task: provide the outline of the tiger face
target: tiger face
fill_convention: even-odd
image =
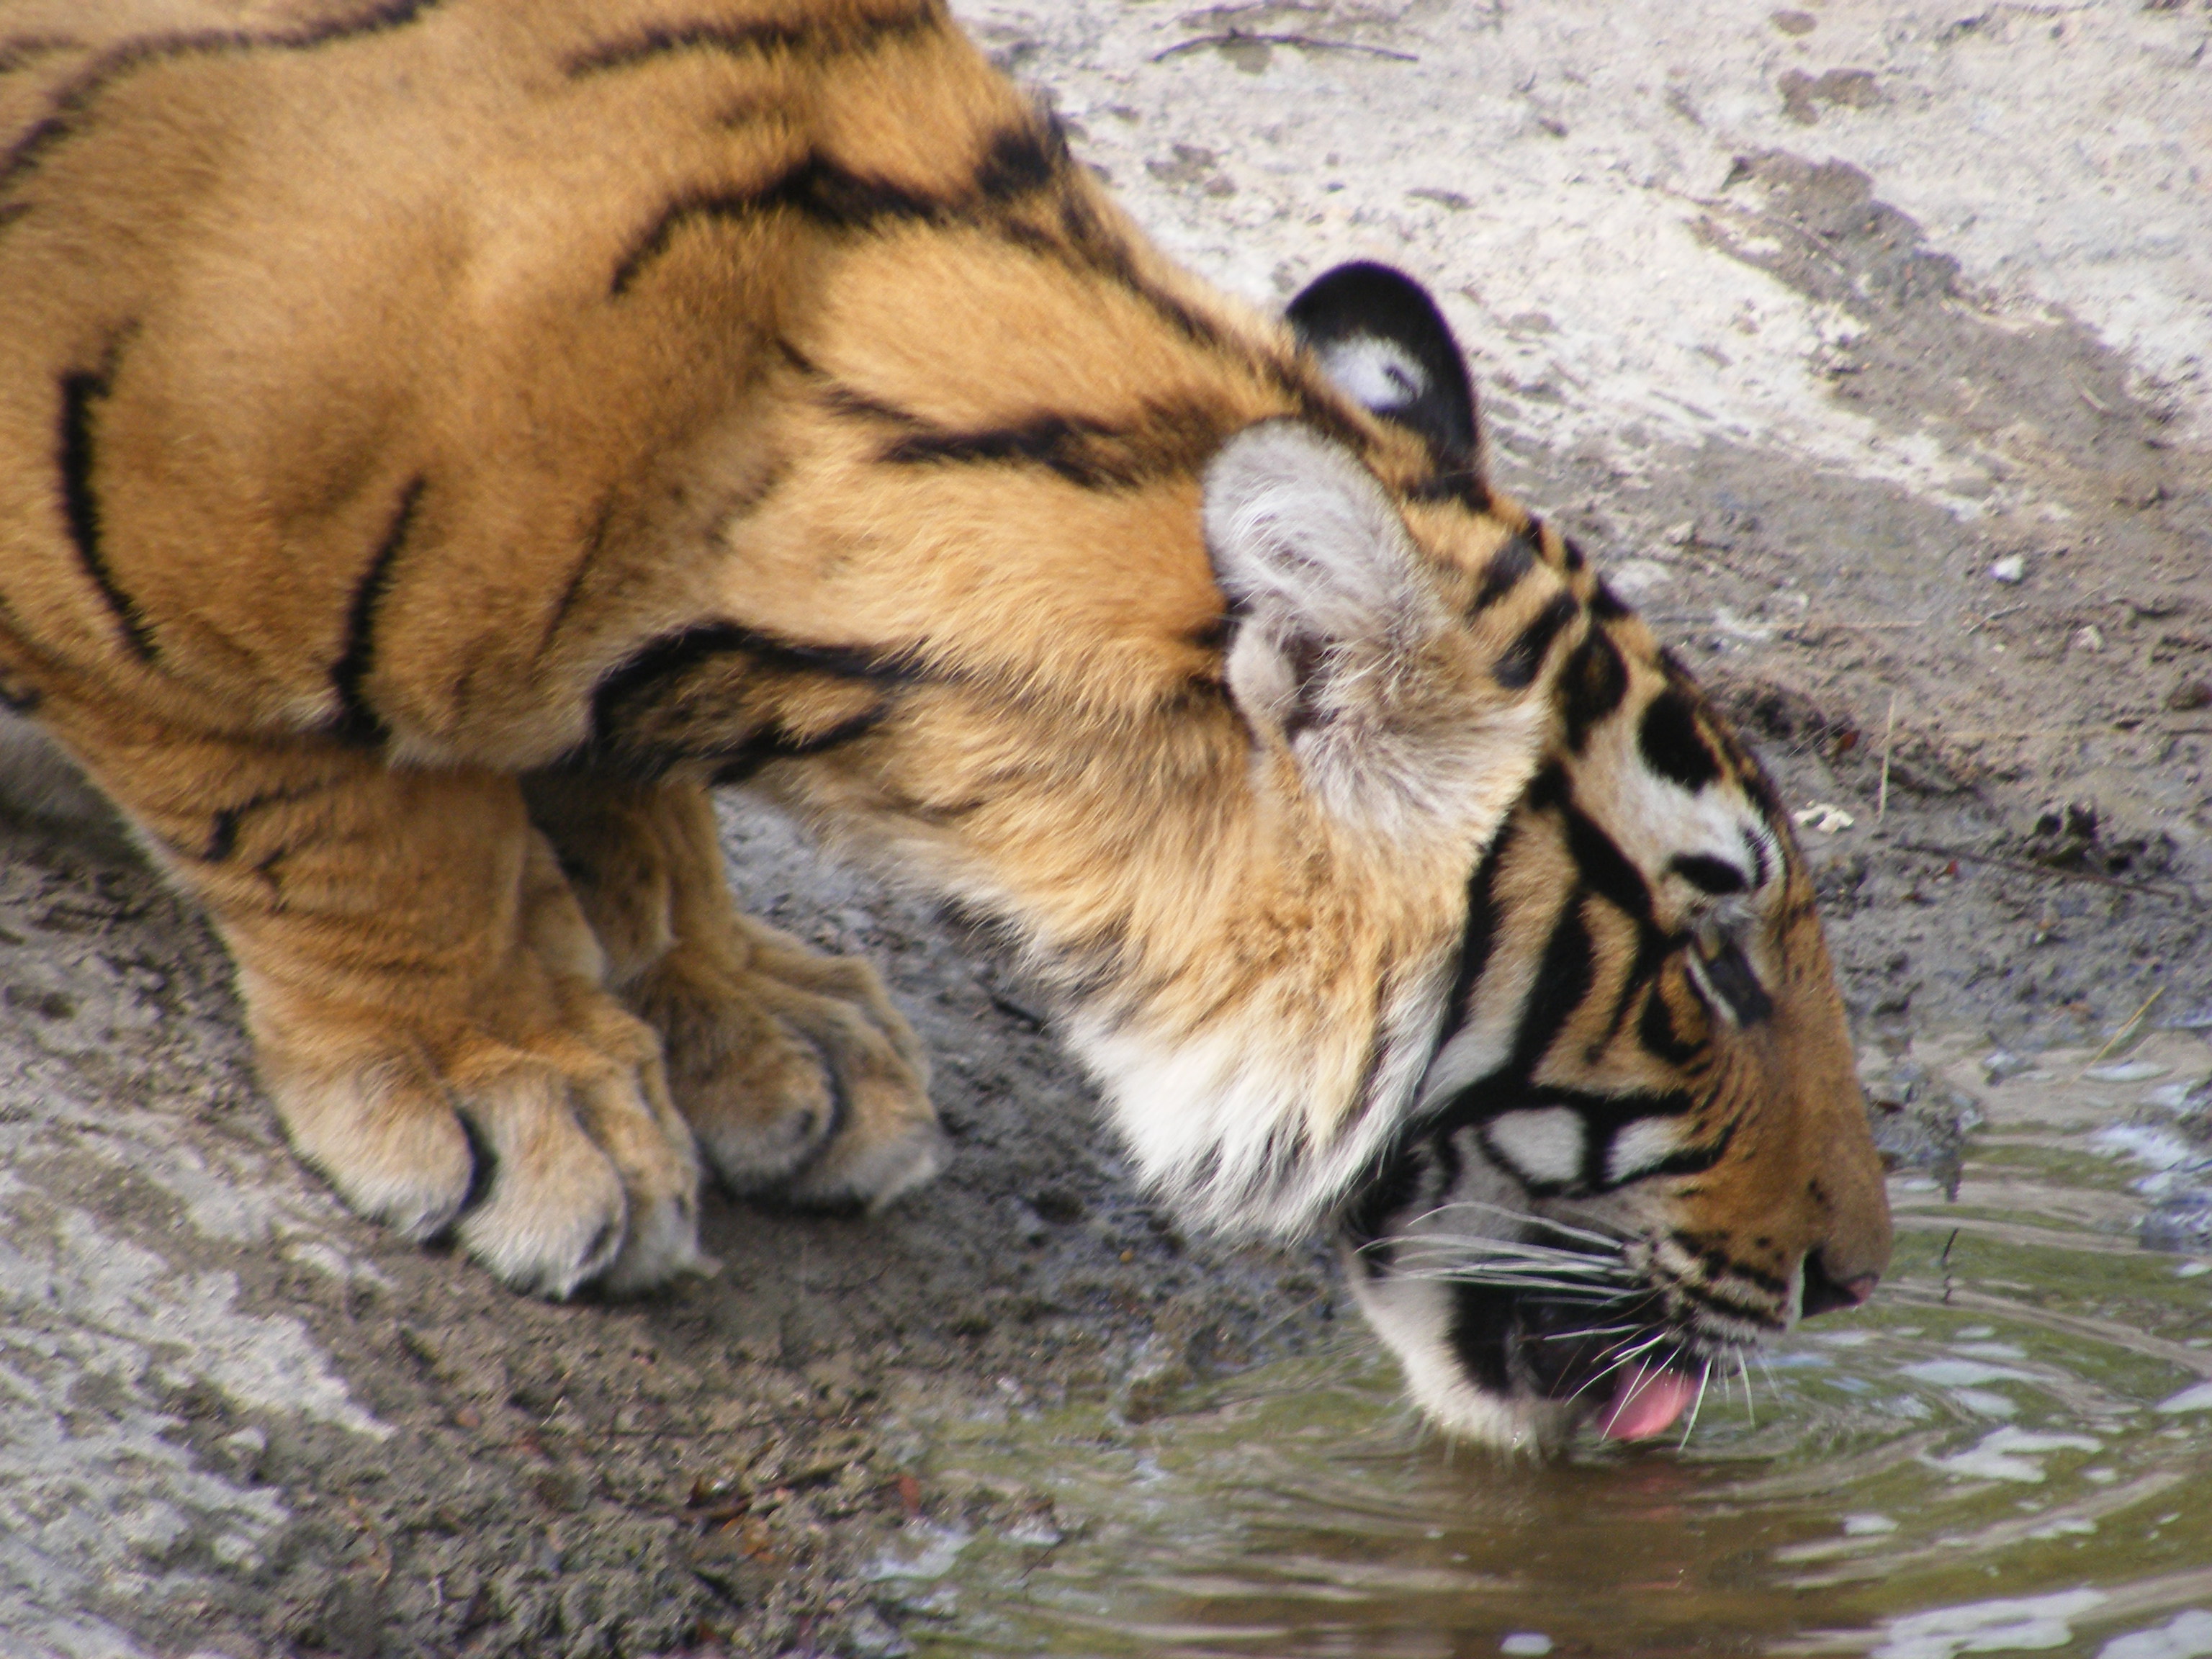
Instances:
[[[1482,575],[1494,606],[1525,580],[1543,589],[1532,629],[1583,615],[1581,638],[1560,652],[1544,747],[1528,786],[1474,866],[1437,1034],[1401,1126],[1349,1193],[1336,1220],[1339,1249],[1356,1301],[1403,1364],[1413,1397],[1448,1430],[1505,1446],[1552,1444],[1583,1420],[1620,1439],[1659,1434],[1759,1344],[1805,1316],[1863,1302],[1887,1261],[1890,1225],[1842,1008],[1802,854],[1772,785],[1685,671],[1585,568],[1571,545],[1539,532],[1492,556]],[[1321,351],[1382,407],[1455,435],[1472,428],[1441,341],[1360,342],[1333,315],[1328,283],[1292,309]]]
[[[1801,1317],[1863,1302],[1887,1260],[1889,1229],[1844,1024],[1803,864],[1767,782],[1672,663],[1632,638],[1619,648],[1626,684],[1617,714],[1553,753],[1474,872],[1445,1033],[1425,1071],[1409,1123],[1343,1212],[1339,1247],[1356,1300],[1403,1361],[1414,1395],[1437,1420],[1479,1438],[1515,1445],[1552,1443],[1583,1419],[1622,1438],[1659,1433],[1753,1348]]]

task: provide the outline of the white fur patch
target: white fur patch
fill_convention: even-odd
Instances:
[[[1506,1449],[1533,1449],[1559,1438],[1569,1414],[1553,1401],[1494,1395],[1475,1384],[1450,1344],[1454,1308],[1449,1287],[1442,1282],[1394,1278],[1372,1280],[1353,1262],[1346,1262],[1346,1279],[1363,1313],[1403,1368],[1408,1391],[1422,1411],[1454,1437]]]
[[[1488,1147],[1528,1183],[1564,1185],[1577,1183],[1581,1177],[1588,1140],[1586,1127],[1580,1114],[1571,1107],[1555,1106],[1504,1113],[1486,1125],[1483,1133]]]
[[[1380,1012],[1373,1038],[1379,1056],[1367,1072],[1364,1099],[1347,1099],[1316,1074],[1311,1044],[1262,1003],[1210,1030],[1177,1040],[1127,1018],[1116,1022],[1096,1009],[1077,1011],[1067,1023],[1070,1044],[1097,1078],[1141,1175],[1186,1218],[1235,1236],[1310,1237],[1379,1154],[1409,1111],[1445,1011],[1443,1005],[1454,962],[1449,951],[1441,950],[1418,972],[1407,974]]]
[[[1323,347],[1319,355],[1323,371],[1338,387],[1364,407],[1380,413],[1404,408],[1417,401],[1429,388],[1428,378],[1417,361],[1397,343],[1371,336],[1355,334]]]
[[[1614,1135],[1606,1158],[1605,1175],[1608,1185],[1619,1186],[1660,1166],[1679,1149],[1681,1140],[1675,1123],[1664,1118],[1645,1118],[1625,1125]]]

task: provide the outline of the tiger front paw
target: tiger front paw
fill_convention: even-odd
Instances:
[[[776,931],[744,918],[739,926],[749,951],[742,965],[708,961],[678,948],[637,988],[637,1006],[664,1034],[672,1092],[714,1170],[732,1191],[813,1207],[876,1209],[934,1176],[945,1163],[950,1147],[927,1095],[927,1066],[911,1029],[889,1002],[872,969],[855,960],[818,957]]]
[[[288,1025],[313,1032],[305,1043],[265,1030],[260,1038],[264,1069],[290,1139],[354,1209],[421,1241],[450,1231],[467,1251],[514,1289],[560,1299],[588,1284],[620,1294],[646,1290],[684,1273],[713,1271],[696,1243],[699,1166],[690,1135],[669,1098],[654,1034],[602,994],[578,996],[559,1026],[496,1038],[475,1027],[429,1036],[333,1017]]]

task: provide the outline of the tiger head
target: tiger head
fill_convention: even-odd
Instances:
[[[830,610],[860,636],[907,641],[816,714],[799,701],[761,779],[840,844],[933,888],[1012,946],[1048,992],[1145,1178],[1187,1220],[1247,1237],[1335,1235],[1359,1304],[1403,1362],[1417,1400],[1450,1431],[1499,1444],[1546,1443],[1592,1417],[1620,1436],[1654,1433],[1682,1413],[1699,1380],[1803,1315],[1863,1300],[1887,1261],[1889,1222],[1844,1018],[1802,857],[1771,785],[1694,684],[1565,539],[1485,483],[1467,368],[1435,303],[1410,279],[1372,264],[1340,268],[1297,299],[1286,330],[1237,314],[1139,254],[1092,257],[1104,234],[1076,236],[1057,263],[982,253],[908,318],[911,260],[894,259],[793,351],[809,462],[784,492],[805,533],[753,516],[749,546],[846,547]],[[1076,308],[1054,287],[1086,259],[1112,277]],[[855,672],[844,647],[781,658],[809,676]],[[744,602],[773,590],[752,558]]]
[[[1521,586],[1519,639],[1586,616],[1581,639],[1559,653],[1544,733],[1526,786],[1474,865],[1435,1037],[1401,1119],[1336,1209],[1337,1243],[1356,1301],[1401,1360],[1418,1403],[1450,1431],[1504,1446],[1553,1444],[1584,1420],[1621,1439],[1658,1434],[1762,1341],[1807,1316],[1863,1302],[1888,1261],[1891,1226],[1844,1014],[1803,859],[1774,787],[1687,673],[1586,568],[1571,544],[1537,528],[1490,557],[1481,575],[1493,606]],[[1391,271],[1354,265],[1322,278],[1291,309],[1299,333],[1341,384],[1381,415],[1424,428],[1440,447],[1472,439],[1473,404],[1457,349],[1427,296]],[[1480,627],[1485,589],[1469,605]]]

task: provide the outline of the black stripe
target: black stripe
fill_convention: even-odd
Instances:
[[[1349,413],[1349,405],[1333,388],[1310,380],[1296,363],[1231,331],[1148,279],[1139,270],[1131,246],[1101,222],[1080,191],[1064,191],[1060,201],[1060,243],[1030,243],[1039,252],[1084,274],[1103,276],[1123,288],[1193,343],[1226,358],[1253,373],[1290,401],[1297,416],[1317,430],[1358,452],[1364,452],[1372,431]],[[1002,233],[1013,235],[1014,227],[1002,227]]]
[[[745,744],[713,772],[710,781],[718,786],[733,787],[748,781],[764,767],[774,761],[817,757],[864,736],[881,725],[889,712],[888,704],[882,705],[810,736],[798,736],[779,727],[761,734]]]
[[[1571,752],[1581,753],[1594,726],[1614,713],[1626,696],[1630,678],[1622,655],[1603,628],[1593,626],[1564,666],[1559,680],[1568,745]]]
[[[1504,1070],[1516,1080],[1529,1078],[1549,1051],[1562,1030],[1589,996],[1594,981],[1595,956],[1591,938],[1580,913],[1583,896],[1579,888],[1567,901],[1544,953],[1524,1008],[1512,1056]]]
[[[27,67],[40,58],[60,53],[84,49],[84,42],[64,36],[14,35],[0,41],[0,74],[12,73]]]
[[[1553,642],[1579,611],[1580,605],[1571,593],[1562,592],[1554,596],[1497,659],[1491,669],[1492,678],[1501,686],[1510,690],[1527,687],[1537,676]]]
[[[1009,127],[991,137],[973,179],[945,198],[877,177],[860,173],[815,150],[752,191],[696,191],[673,198],[619,260],[611,282],[611,295],[619,297],[629,289],[642,270],[666,251],[679,232],[694,224],[744,223],[769,213],[788,209],[834,228],[864,228],[886,220],[938,221],[1012,200],[1050,185],[1069,163],[1065,141],[1056,120],[1048,117]]]
[[[1639,750],[1655,772],[1694,793],[1721,776],[1719,760],[1698,728],[1694,702],[1684,691],[1669,687],[1648,705],[1639,726]]]
[[[1705,1047],[1704,1042],[1685,1042],[1674,1028],[1672,1011],[1665,995],[1663,982],[1655,981],[1650,986],[1638,1022],[1638,1037],[1644,1050],[1670,1066],[1683,1066],[1695,1058]]]
[[[1583,1152],[1577,1175],[1568,1180],[1533,1180],[1501,1152],[1492,1147],[1486,1130],[1480,1142],[1488,1159],[1535,1197],[1581,1196],[1606,1192],[1659,1176],[1697,1173],[1711,1167],[1725,1149],[1729,1137],[1724,1133],[1717,1144],[1681,1149],[1635,1175],[1618,1182],[1607,1177],[1605,1165],[1618,1133],[1632,1124],[1654,1118],[1680,1119],[1694,1110],[1694,1099],[1685,1091],[1607,1095],[1562,1087],[1524,1086],[1516,1091],[1510,1105],[1514,1111],[1563,1108],[1574,1111],[1583,1128]]]
[[[656,58],[698,50],[753,57],[804,46],[819,58],[865,51],[888,39],[921,32],[943,22],[942,8],[933,1],[901,12],[839,24],[821,21],[797,24],[775,22],[738,23],[715,20],[651,27],[619,40],[607,42],[572,57],[563,67],[572,78],[647,64]]]
[[[1602,621],[1617,620],[1632,614],[1630,609],[1606,581],[1601,580],[1595,583],[1589,604],[1593,616]]]
[[[127,647],[141,662],[154,663],[158,653],[149,627],[139,608],[115,581],[102,548],[100,510],[92,477],[95,463],[93,427],[94,405],[107,398],[112,362],[104,374],[72,373],[62,379],[58,459],[64,515],[79,562],[115,617]]]
[[[1669,869],[1681,875],[1703,891],[1717,896],[1743,891],[1751,884],[1743,871],[1724,860],[1705,854],[1676,854],[1670,862]]]
[[[780,210],[792,210],[823,223],[842,228],[862,228],[887,217],[926,221],[945,214],[949,204],[885,180],[857,174],[814,153],[754,191],[744,192],[701,192],[681,196],[668,204],[619,260],[611,279],[610,295],[619,298],[631,288],[641,270],[666,251],[678,233],[692,224],[741,223]]]
[[[1474,514],[1487,514],[1492,511],[1495,502],[1486,480],[1477,471],[1462,468],[1439,472],[1414,484],[1407,492],[1408,499],[1417,501],[1456,501]]]
[[[1639,924],[1650,921],[1653,913],[1650,889],[1641,872],[1622,852],[1608,833],[1571,800],[1564,805],[1568,851],[1589,888]]]
[[[968,433],[928,428],[912,432],[885,447],[878,459],[890,465],[1022,462],[1042,465],[1082,489],[1103,489],[1133,488],[1163,477],[1194,474],[1218,449],[1235,418],[1230,412],[1197,403],[1146,403],[1129,422],[1119,425],[1075,416],[1043,413],[1014,424]]]
[[[975,175],[975,190],[982,201],[1003,204],[1042,190],[1054,182],[1069,162],[1064,129],[1058,118],[1048,115],[1038,121],[1003,131],[994,138]]]
[[[219,863],[228,860],[234,849],[239,830],[246,808],[224,808],[213,816],[209,839],[200,855],[202,862]]]
[[[827,382],[818,395],[823,405],[842,416],[881,420],[909,430],[922,430],[926,423],[911,412],[872,397],[842,383]],[[792,357],[810,375],[826,381],[825,373],[807,363],[794,352]]]
[[[385,726],[365,699],[363,684],[373,665],[377,610],[391,583],[395,563],[406,542],[426,481],[419,476],[406,484],[391,525],[356,589],[349,608],[344,649],[330,672],[341,711],[331,725],[332,732],[344,740],[368,744],[380,744],[386,734]]]
[[[1088,485],[1100,481],[1096,470],[1075,459],[1074,451],[1085,439],[1116,439],[1125,435],[1109,426],[1079,417],[1045,414],[1017,425],[968,432],[930,429],[902,438],[883,449],[878,459],[891,465],[911,465],[938,461],[976,462],[1027,460],[1044,465],[1073,482]]]
[[[198,856],[203,862],[217,863],[228,860],[235,851],[238,836],[245,820],[254,813],[272,806],[304,799],[325,792],[333,786],[325,781],[301,787],[276,789],[258,793],[238,804],[219,810],[211,817],[210,838]]]
[[[542,633],[538,655],[541,661],[551,649],[555,641],[580,596],[586,580],[604,549],[611,530],[617,507],[616,498],[611,494],[601,498],[568,580]]]
[[[1724,1000],[1741,1024],[1747,1027],[1766,1019],[1772,1012],[1772,1002],[1735,940],[1729,941],[1713,957],[1699,958],[1706,979]]]
[[[1468,911],[1454,976],[1442,1005],[1443,1013],[1437,1036],[1411,1098],[1420,1101],[1437,1056],[1470,1018],[1473,989],[1487,969],[1495,947],[1498,915],[1495,888],[1498,872],[1518,830],[1515,819],[1507,819],[1469,878]],[[1382,1153],[1364,1181],[1382,1181],[1416,1152],[1402,1129]],[[1462,1090],[1425,1121],[1425,1125],[1440,1121],[1466,1091]]]
[[[1723,1281],[1737,1280],[1747,1283],[1777,1297],[1785,1294],[1789,1288],[1787,1280],[1731,1256],[1716,1251],[1705,1259],[1705,1266],[1714,1282],[1705,1288],[1717,1292]]]
[[[671,682],[711,659],[733,653],[747,654],[766,669],[820,673],[890,686],[908,684],[921,678],[913,652],[793,641],[725,622],[700,625],[647,641],[602,678],[593,690],[594,730],[602,729],[604,718],[614,706],[642,701],[657,683]]]
[[[1496,880],[1503,860],[1519,831],[1516,822],[1510,819],[1502,827],[1469,878],[1467,918],[1455,977],[1443,1005],[1446,1022],[1463,1022],[1469,1011],[1468,1006],[1474,984],[1486,970],[1494,948],[1497,921]],[[1448,1024],[1447,1031],[1457,1030],[1456,1024]]]
[[[1493,1394],[1504,1395],[1511,1389],[1507,1351],[1516,1328],[1515,1294],[1511,1291],[1461,1282],[1454,1285],[1448,1340],[1463,1370],[1478,1385]]]
[[[131,41],[103,54],[55,95],[45,116],[26,131],[0,162],[0,189],[35,166],[44,152],[75,134],[78,119],[106,88],[133,73],[181,57],[246,52],[257,50],[299,51],[387,32],[411,24],[443,0],[387,0],[349,18],[332,20],[294,30],[262,33],[241,30],[210,31],[157,36]]]
[[[1515,588],[1534,564],[1537,554],[1536,543],[1526,532],[1515,535],[1492,556],[1486,568],[1483,580],[1468,609],[1469,615],[1477,615],[1498,602]]]
[[[732,658],[743,659],[739,672],[823,675],[891,689],[921,678],[911,654],[787,641],[729,623],[712,623],[650,641],[601,679],[593,693],[591,750],[595,763],[644,776],[659,776],[674,764],[702,761],[721,763],[736,776],[787,754],[819,752],[813,745],[856,738],[889,711],[882,702],[824,733],[792,732],[777,720],[772,702],[736,695],[736,683],[702,686],[697,677],[730,668]],[[690,700],[710,693],[711,698],[695,706]]]

